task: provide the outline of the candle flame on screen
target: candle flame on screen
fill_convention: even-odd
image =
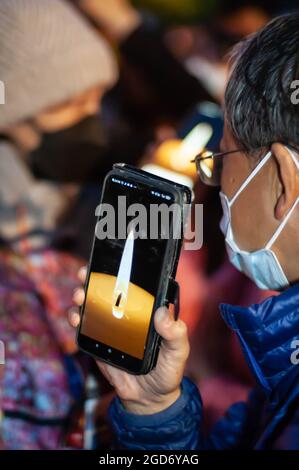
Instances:
[[[134,243],[134,232],[132,228],[129,233],[127,239],[125,243],[124,250],[122,255],[117,277],[115,286],[113,294],[112,305],[112,312],[115,317],[119,319],[123,317],[125,312],[125,308],[127,301],[128,292],[130,281],[131,271],[133,259]]]

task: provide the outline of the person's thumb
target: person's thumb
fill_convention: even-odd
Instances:
[[[154,320],[155,328],[158,334],[163,338],[165,347],[169,350],[179,350],[183,353],[187,353],[188,356],[189,347],[186,324],[181,320],[174,320],[174,318],[170,311],[165,307],[161,307],[156,311]]]

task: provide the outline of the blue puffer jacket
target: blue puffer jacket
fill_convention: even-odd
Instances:
[[[110,415],[120,448],[135,449],[173,450],[232,449],[299,449],[299,367],[296,343],[299,339],[299,283],[278,296],[270,297],[260,304],[246,308],[227,305],[221,305],[221,312],[226,322],[238,335],[244,354],[257,382],[257,387],[251,393],[247,402],[234,404],[216,425],[208,437],[204,437],[202,432],[203,412],[202,402],[197,388],[189,379],[184,378],[181,387],[182,393],[176,402],[164,411],[153,415],[139,416],[126,412],[118,398],[113,401],[110,408]]]

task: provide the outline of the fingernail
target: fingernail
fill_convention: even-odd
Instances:
[[[79,313],[77,308],[73,306],[74,307],[69,308],[68,311],[68,317],[70,324],[74,327],[76,327],[78,325],[78,321]]]
[[[73,291],[73,299],[75,300],[78,295],[78,293],[79,293],[81,289],[79,287],[77,288]]]
[[[163,308],[158,309],[157,314],[157,318],[159,323],[162,322],[167,325],[168,324],[170,323],[170,319],[169,314],[167,310],[168,309],[161,307]]]
[[[78,274],[79,278],[82,278],[86,276],[86,267],[84,266],[82,266],[79,270]]]
[[[76,314],[78,314],[79,313],[78,309],[79,308],[75,306],[71,306],[68,310],[68,315],[70,316]]]

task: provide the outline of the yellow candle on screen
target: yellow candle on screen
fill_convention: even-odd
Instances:
[[[86,299],[85,310],[82,327],[82,333],[96,340],[140,359],[143,359],[144,348],[153,307],[155,297],[140,287],[130,282],[129,283],[123,315],[118,319],[113,313],[113,301],[117,280],[116,276],[100,273],[91,272]]]

